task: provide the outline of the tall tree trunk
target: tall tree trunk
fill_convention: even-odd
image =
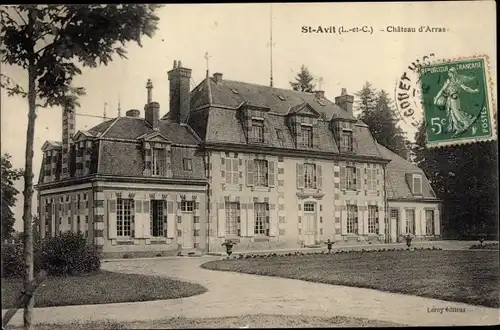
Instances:
[[[32,45],[30,54],[28,54],[29,58],[28,79],[28,102],[29,106],[25,156],[24,189],[23,193],[24,197],[23,213],[24,235],[23,234],[24,248],[23,253],[25,266],[24,279],[24,290],[28,291],[30,285],[34,277],[33,250],[32,210],[33,184],[33,151],[36,111],[36,71],[34,53],[34,45]],[[32,321],[34,302],[32,297],[24,307],[24,330],[33,330]],[[33,36],[33,30],[36,12],[31,8],[29,12],[28,33],[29,36]]]

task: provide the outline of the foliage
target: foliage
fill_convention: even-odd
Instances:
[[[19,278],[23,276],[24,268],[25,268],[23,258],[23,239],[24,233],[17,232],[13,236],[13,243],[2,243],[2,267],[1,278],[11,278],[9,277]],[[34,240],[34,269],[35,273],[39,272],[41,268],[40,256],[41,254],[41,247],[40,240]]]
[[[23,174],[23,169],[14,169],[10,160],[12,155],[7,154],[1,155],[1,225],[2,229],[1,236],[2,242],[6,239],[10,239],[14,231],[13,227],[15,220],[14,215],[11,208],[14,207],[17,200],[16,196],[20,193],[14,186],[14,182],[21,178]]]
[[[378,92],[372,87],[371,83],[366,82],[360,91],[355,94],[357,101],[358,118],[367,124],[373,136],[377,142],[406,159],[408,158],[407,147],[408,142],[403,131],[398,125],[400,120],[393,106],[393,103],[386,91],[382,90]]]
[[[68,231],[57,236],[46,238],[42,244],[41,266],[46,270],[49,275],[62,276],[74,275],[94,272],[100,270],[100,262],[99,255],[93,246],[89,245],[86,238],[82,233],[75,233]]]
[[[429,179],[437,197],[443,201],[442,216],[443,229],[442,233],[443,237],[457,239],[487,237],[491,239],[498,239],[498,174],[497,170],[498,158],[498,147],[496,141],[468,144],[437,148],[426,148],[425,122],[423,122],[415,136],[416,144],[413,151],[415,155],[415,161]]]
[[[291,81],[290,84],[293,89],[294,90],[304,92],[313,92],[315,87],[315,85],[311,83],[314,79],[314,77],[309,71],[305,65],[301,65],[300,71],[295,78],[295,81]]]

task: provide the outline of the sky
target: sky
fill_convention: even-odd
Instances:
[[[303,63],[315,77],[322,78],[321,89],[325,91],[325,96],[333,101],[345,87],[350,95],[357,92],[367,80],[377,89],[385,89],[394,99],[396,84],[410,63],[433,52],[438,60],[483,54],[491,56],[490,71],[496,80],[496,36],[495,3],[491,1],[455,2],[442,2],[390,3],[358,3],[272,4],[273,67],[274,87],[287,88]],[[129,109],[140,109],[142,116],[146,97],[146,80],[151,79],[154,85],[153,99],[159,102],[161,115],[167,114],[169,101],[167,72],[172,68],[174,60],[181,60],[184,67],[192,68],[192,88],[205,78],[207,67],[205,52],[209,54],[208,67],[210,74],[220,71],[225,79],[268,85],[270,78],[270,50],[269,46],[271,9],[270,4],[255,3],[251,4],[167,4],[159,10],[159,28],[153,38],[144,37],[142,48],[134,44],[127,45],[128,61],[117,57],[107,66],[83,70],[83,74],[75,79],[75,85],[86,88],[87,95],[80,100],[81,106],[77,113],[101,116],[107,102],[107,117],[116,117],[119,101],[122,115]],[[27,100],[8,96],[4,89],[0,94],[1,124],[1,152],[11,154],[14,167],[24,167],[27,115]],[[45,140],[61,140],[61,108],[38,109],[35,129],[34,164],[35,183],[37,180],[42,158],[41,148]],[[354,32],[346,33],[301,33],[304,26],[313,28],[334,26],[338,32],[340,25],[346,29],[367,26],[372,33]],[[26,87],[27,72],[21,68],[2,65],[0,71]],[[86,130],[102,122],[100,118],[76,116],[76,130]],[[15,208],[16,230],[22,230],[22,193]],[[443,28],[446,32],[418,32],[420,26]],[[416,130],[410,125],[403,123],[402,127],[411,140]],[[399,27],[415,27],[416,32],[392,32]],[[21,192],[24,183],[20,180],[15,184]],[[33,209],[36,213],[36,202]]]

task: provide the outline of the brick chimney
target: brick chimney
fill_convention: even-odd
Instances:
[[[351,115],[353,115],[353,110],[354,96],[350,95],[347,94],[346,88],[342,88],[341,92],[341,96],[335,97],[335,104],[339,106],[345,110]]]
[[[177,122],[184,123],[187,121],[190,105],[190,89],[191,69],[182,67],[181,61],[174,61],[173,69],[168,72],[168,76],[170,87],[170,101],[169,118]]]
[[[62,154],[61,179],[70,178],[71,175],[70,170],[70,165],[71,161],[70,156],[72,141],[73,137],[75,133],[75,120],[74,109],[68,107],[63,109],[62,116]]]
[[[213,77],[215,81],[215,82],[219,83],[218,82],[222,81],[223,75],[222,73],[215,73],[214,72]]]
[[[146,104],[144,110],[145,108],[145,120],[152,126],[153,130],[159,131],[159,122],[160,118],[159,114],[160,108],[160,104],[157,102],[151,102],[147,104]]]
[[[315,94],[317,98],[320,98],[318,99],[324,98],[325,92],[321,90],[317,90],[319,91],[315,91]]]

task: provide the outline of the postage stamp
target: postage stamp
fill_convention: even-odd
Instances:
[[[496,107],[492,88],[493,82],[490,78],[488,56],[475,56],[473,57],[442,61],[433,63],[422,68],[419,73],[423,113],[426,124],[427,142],[427,147],[436,147],[487,141],[496,139]]]

